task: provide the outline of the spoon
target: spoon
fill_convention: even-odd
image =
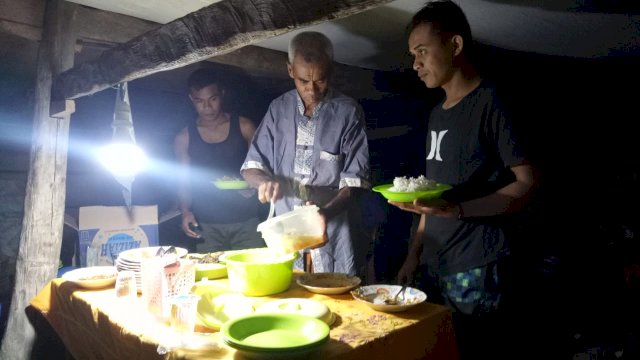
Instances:
[[[274,214],[275,210],[275,203],[272,199],[270,202],[270,208],[269,213],[267,219],[268,220],[272,218]]]
[[[395,295],[393,298],[389,299],[385,299],[385,304],[390,305],[397,305],[398,303],[398,297],[402,292],[403,296],[403,301],[404,299],[404,292],[407,286],[405,283],[401,288]]]

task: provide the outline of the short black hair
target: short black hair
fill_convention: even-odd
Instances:
[[[431,1],[425,4],[412,18],[407,30],[410,34],[419,24],[430,24],[433,31],[440,35],[443,40],[450,38],[455,35],[459,35],[462,37],[464,44],[463,50],[467,58],[470,56],[473,45],[473,40],[470,25],[465,14],[459,5],[450,0],[443,0],[439,1]]]
[[[199,90],[207,86],[212,85],[217,85],[221,91],[224,87],[224,83],[222,79],[217,72],[211,69],[205,68],[201,68],[194,71],[189,77],[187,83],[188,91],[195,90]]]

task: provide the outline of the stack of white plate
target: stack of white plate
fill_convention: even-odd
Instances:
[[[115,261],[115,265],[118,271],[123,271],[127,270],[135,272],[136,283],[138,292],[141,292],[142,287],[141,270],[141,262],[146,259],[156,256],[157,253],[160,246],[154,247],[146,247],[127,250],[120,253]],[[183,257],[188,253],[187,249],[176,247],[177,255],[179,257]],[[168,250],[171,246],[162,246],[163,250]]]

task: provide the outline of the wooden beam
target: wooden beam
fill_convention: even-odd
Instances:
[[[287,78],[289,77],[286,65],[287,61],[287,53],[257,46],[249,45],[228,53],[209,58],[208,60],[212,62],[239,67],[243,69],[252,75],[273,77],[278,78]]]
[[[76,14],[73,25],[79,39],[97,42],[102,42],[114,45],[127,42],[133,38],[160,26],[160,24],[129,16],[82,6],[76,6],[73,10]],[[0,0],[0,31],[34,41],[41,41],[42,23],[45,1],[39,0]],[[66,11],[70,11],[71,7],[66,7]]]
[[[228,53],[236,49],[300,28],[335,19],[347,17],[390,2],[393,0],[322,0],[310,1],[288,0],[224,0],[203,8],[142,35],[126,43],[106,51],[95,61],[81,64],[65,72],[54,80],[54,89],[57,100],[72,99],[97,92],[124,81],[129,81],[161,71],[168,70],[204,60],[210,57]]]
[[[114,45],[124,43],[147,32],[159,28],[161,24],[129,16],[91,8],[79,6],[77,14],[74,23],[77,33],[79,39],[90,41],[109,43]]]
[[[52,77],[72,65],[74,38],[69,28],[71,21],[64,14],[65,0],[48,0],[45,13],[43,37],[39,47],[35,96],[35,105],[30,163],[25,199],[23,223],[16,265],[15,284],[6,332],[2,344],[0,359],[30,360],[35,332],[25,313],[31,299],[52,279],[56,276],[61,246],[65,206],[67,158],[69,126],[69,115],[58,119],[49,117]]]
[[[2,19],[0,19],[0,31],[14,35],[23,38],[34,41],[39,41],[41,37],[41,31],[42,31],[40,27],[16,22]]]
[[[61,101],[51,101],[50,108],[50,117],[59,119],[67,117],[74,113],[76,109],[74,100],[63,100]]]
[[[44,11],[44,1],[40,0],[23,0],[19,1],[11,0],[0,0],[0,31],[31,40],[39,41],[41,37],[42,27],[42,22]]]

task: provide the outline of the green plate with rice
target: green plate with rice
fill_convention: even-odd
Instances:
[[[372,188],[372,190],[381,194],[385,198],[392,201],[401,202],[412,202],[417,199],[421,199],[423,200],[428,199],[439,198],[443,192],[452,188],[452,186],[445,184],[437,183],[434,189],[412,192],[399,192],[389,191],[389,188],[393,187],[393,184],[389,184],[379,185]]]

